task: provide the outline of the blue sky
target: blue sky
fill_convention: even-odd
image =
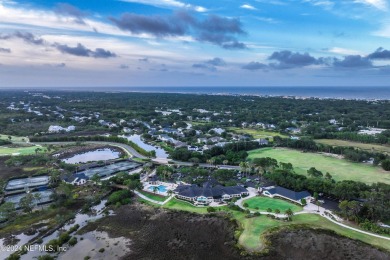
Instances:
[[[250,0],[246,1],[236,0],[197,1],[189,0],[130,0],[60,1],[44,0],[27,1],[0,0],[0,87],[126,86],[388,86],[390,81],[390,2],[386,0]]]

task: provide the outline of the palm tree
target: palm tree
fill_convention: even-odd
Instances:
[[[317,212],[321,211],[319,209],[319,208],[321,204],[318,200],[314,203],[318,206],[316,207],[318,207]]]
[[[153,192],[156,193],[159,191],[158,187],[156,186],[153,187]]]
[[[166,181],[167,171],[168,170],[163,170],[162,173],[164,181]]]
[[[52,172],[50,173],[49,186],[52,187],[56,187],[61,180],[60,176],[58,172]]]
[[[289,221],[294,214],[293,212],[290,208],[286,210],[285,213],[287,216],[287,217]]]
[[[213,166],[214,166],[215,160],[216,159],[211,158],[210,160],[210,164]]]
[[[250,170],[250,166],[248,162],[244,162],[245,165],[245,169],[246,177],[248,177],[248,174]]]
[[[170,196],[174,193],[173,192],[172,190],[168,190],[167,192],[168,196]]]
[[[35,150],[35,154],[39,154],[37,153],[39,152],[43,149],[39,148],[36,148]]]
[[[247,167],[246,162],[242,161],[242,163],[241,161],[239,165],[241,172],[245,172],[246,170],[246,165]]]
[[[35,193],[34,195],[34,199],[37,201],[37,205],[41,202],[42,196],[41,198],[41,193],[37,192],[39,193]],[[41,205],[42,211],[43,209],[43,205]]]

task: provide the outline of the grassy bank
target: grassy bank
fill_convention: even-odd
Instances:
[[[162,202],[166,200],[167,198],[168,197],[156,194],[151,193],[144,191],[139,191],[140,193],[149,198],[156,201]]]
[[[350,162],[346,160],[320,154],[312,153],[306,153],[299,151],[290,149],[278,148],[265,148],[254,150],[249,152],[248,158],[251,159],[263,157],[271,157],[281,162],[293,164],[295,172],[303,175],[307,175],[307,170],[314,167],[324,173],[329,172],[336,181],[345,180],[351,180],[363,182],[369,184],[380,182],[390,184],[390,174],[381,169],[381,168],[359,163]]]

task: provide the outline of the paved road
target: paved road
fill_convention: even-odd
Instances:
[[[163,205],[165,204],[175,196],[173,195],[169,196],[166,200],[162,202],[160,201],[156,201],[150,198],[135,190],[133,192],[140,197],[141,197],[141,198],[156,204]]]

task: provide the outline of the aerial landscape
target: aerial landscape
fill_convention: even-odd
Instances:
[[[390,29],[389,25],[390,1],[384,0],[266,0],[232,1],[178,0],[28,1],[0,0],[0,259],[50,260],[55,259],[171,259],[262,259],[266,260],[289,259],[390,259]]]

